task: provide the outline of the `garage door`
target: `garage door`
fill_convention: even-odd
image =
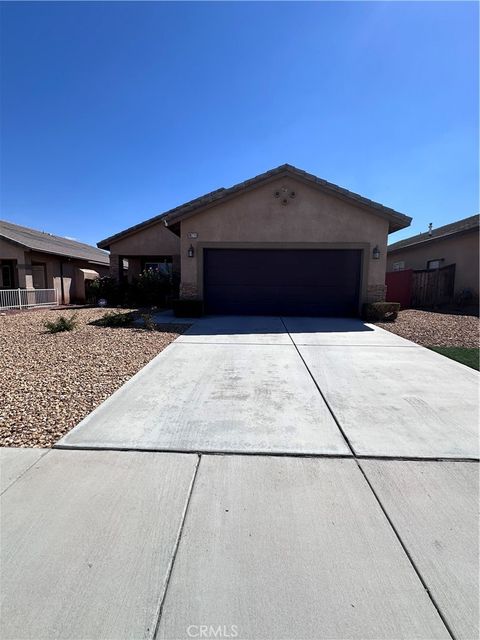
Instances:
[[[204,297],[207,313],[219,314],[286,315],[321,316],[352,316],[358,314],[361,266],[361,250],[349,250],[210,249],[204,249]]]

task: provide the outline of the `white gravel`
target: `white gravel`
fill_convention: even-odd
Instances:
[[[78,314],[78,327],[70,332],[48,334],[44,327],[45,320],[54,320],[61,315],[71,315],[73,311],[36,310],[0,316],[0,446],[48,447],[52,445],[186,329],[188,325],[170,325],[159,331],[148,331],[137,328],[105,328],[86,324],[102,316],[106,310],[92,309],[79,309]]]

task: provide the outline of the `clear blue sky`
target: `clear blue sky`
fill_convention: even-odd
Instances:
[[[411,229],[391,236],[391,241],[425,230],[429,221],[437,226],[478,212],[478,5],[472,2],[238,3],[47,3],[2,3],[1,14],[2,77],[1,218],[91,243],[220,186],[227,186],[287,162],[415,217]]]

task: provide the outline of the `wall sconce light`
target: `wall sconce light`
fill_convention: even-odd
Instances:
[[[379,246],[375,246],[372,252],[372,258],[376,260],[378,260],[380,257],[380,251],[378,247]]]
[[[188,256],[189,258],[193,258],[194,256],[194,248],[192,244],[191,244],[188,250]]]

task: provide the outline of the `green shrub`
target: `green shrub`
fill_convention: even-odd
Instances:
[[[376,302],[374,303],[367,303],[363,305],[363,311],[362,316],[364,320],[372,322],[387,321],[393,321],[397,318],[400,307],[400,303],[392,302]]]
[[[143,321],[143,328],[149,331],[153,331],[157,328],[152,315],[148,313],[144,314],[142,314],[141,317]]]
[[[109,276],[98,278],[89,284],[88,297],[88,302],[96,305],[99,299],[106,299],[108,307],[120,305],[145,307],[156,306],[163,307],[171,302],[172,297],[178,296],[179,278],[177,274],[170,275],[165,273],[149,270],[143,272],[129,283],[125,280],[120,284],[113,278]]]
[[[89,286],[88,293],[88,302],[95,304],[102,298],[106,300],[108,305],[115,305],[120,304],[123,300],[123,294],[117,281],[109,275],[104,277],[95,279]]]
[[[194,318],[199,317],[203,315],[203,301],[201,300],[175,299],[177,300],[173,300],[173,309],[175,316],[180,317],[186,318],[190,317]]]
[[[44,325],[48,332],[53,334],[54,333],[69,331],[71,331],[78,325],[77,318],[77,314],[75,313],[69,317],[62,316],[58,317],[55,321],[45,321]]]
[[[169,275],[159,272],[150,270],[143,272],[129,284],[125,286],[125,299],[126,303],[140,306],[164,306],[166,301],[167,296],[171,295],[173,286],[172,279]]]
[[[109,311],[100,318],[92,323],[98,326],[105,327],[127,327],[131,325],[134,319],[133,314],[131,313],[125,313],[118,311]]]

